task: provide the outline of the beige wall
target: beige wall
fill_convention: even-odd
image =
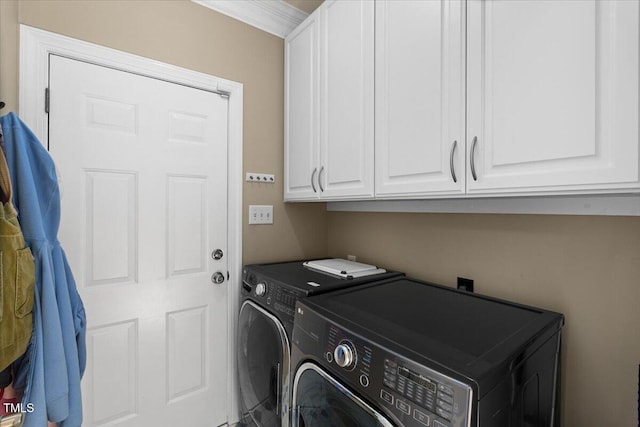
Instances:
[[[6,107],[0,112],[2,115],[9,111],[17,111],[18,97],[18,79],[17,75],[18,69],[18,25],[17,21],[18,11],[18,3],[15,1],[8,1],[0,0],[0,99],[6,103]]]
[[[474,279],[476,292],[512,300],[565,313],[566,324],[563,332],[562,363],[562,413],[565,427],[637,426],[638,367],[640,357],[640,217],[611,217],[516,215],[351,213],[330,212],[328,228],[330,256],[356,255],[359,261],[370,262],[406,272],[410,276],[455,287],[458,276]]]
[[[456,276],[473,277],[478,292],[564,312],[567,322],[563,339],[563,418],[565,427],[637,426],[637,386],[640,345],[640,218],[610,217],[341,213],[325,213],[324,204],[282,204],[283,134],[283,40],[187,1],[24,1],[0,0],[0,98],[9,105],[2,113],[17,109],[18,22],[244,83],[244,171],[276,173],[277,185],[244,184],[244,262],[254,262],[324,256],[328,251],[331,256],[357,255],[360,261],[369,261],[403,271],[414,277],[454,286]],[[274,226],[246,226],[247,204],[274,204]]]
[[[9,105],[1,112],[18,111],[17,98],[18,22],[39,28],[243,83],[244,89],[244,171],[274,173],[277,181],[276,185],[248,183],[244,184],[243,235],[244,263],[323,256],[326,252],[326,215],[324,204],[310,205],[298,204],[284,205],[283,197],[283,40],[186,0],[178,1],[88,1],[32,1],[0,0],[0,97]],[[274,226],[246,225],[248,204],[274,204]]]

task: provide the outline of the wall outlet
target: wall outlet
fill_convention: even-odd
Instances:
[[[464,290],[469,292],[473,292],[474,290],[474,283],[473,279],[464,278],[460,277],[457,277],[457,289]]]
[[[247,172],[246,175],[246,181],[252,182],[269,183],[275,183],[275,176],[272,174],[259,173],[255,173]]]
[[[273,224],[273,205],[249,205],[249,224]]]
[[[347,260],[349,261],[356,262],[356,256],[354,255],[347,255]]]

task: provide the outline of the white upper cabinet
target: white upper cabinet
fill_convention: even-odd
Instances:
[[[464,4],[457,0],[427,1],[380,1],[376,2],[375,92],[376,98],[375,154],[376,196],[388,198],[398,196],[402,198],[461,194],[465,193],[465,148],[464,87],[465,83],[464,64]]]
[[[616,193],[640,192],[639,149],[640,2],[623,0],[524,0],[336,1],[326,0],[286,41],[285,196],[287,200],[333,200],[380,199]]]
[[[319,35],[318,14],[314,13],[288,36],[285,43],[285,142],[284,149],[285,161],[284,165],[285,199],[314,199],[318,198],[316,178],[318,171],[319,156],[318,145],[319,140],[318,133],[319,100],[318,93],[318,53]]]
[[[592,192],[638,188],[638,88],[639,64],[638,1],[480,1],[472,0],[467,3],[467,147],[468,153],[467,192],[471,194],[518,194]]]
[[[366,1],[325,1],[322,10],[321,50],[320,139],[321,161],[318,178],[323,198],[344,198],[373,197],[374,188],[374,2]]]
[[[372,1],[325,1],[320,8],[285,40],[285,200],[329,199],[333,200],[365,198],[372,198],[374,190],[374,79],[374,6]]]

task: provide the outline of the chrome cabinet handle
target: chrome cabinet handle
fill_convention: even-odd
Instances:
[[[311,176],[311,185],[314,192],[315,193],[317,193],[317,190],[314,184],[314,178],[317,171],[317,168],[314,168],[314,169]]]
[[[474,181],[477,181],[477,176],[475,168],[475,151],[477,144],[477,136],[474,136],[470,152],[470,164],[472,175]]]
[[[322,173],[324,170],[324,166],[322,166],[318,175],[318,184],[321,192],[324,192],[324,189],[322,185]]]
[[[454,183],[457,183],[457,179],[455,171],[454,159],[454,155],[457,145],[457,139],[456,141],[455,139],[450,152],[450,169],[452,177]]]

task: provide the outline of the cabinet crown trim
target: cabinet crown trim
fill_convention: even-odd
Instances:
[[[191,0],[195,3],[216,11],[223,14],[269,33],[277,36],[283,39],[306,18],[308,14],[291,5],[283,0],[272,0],[268,1],[258,0]]]

